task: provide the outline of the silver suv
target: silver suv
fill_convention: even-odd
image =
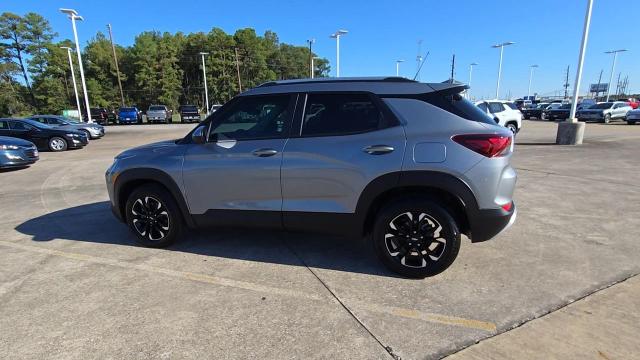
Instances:
[[[475,242],[489,240],[515,221],[516,209],[512,198],[517,176],[510,164],[513,147],[513,133],[496,123],[461,95],[466,85],[420,83],[401,78],[342,78],[269,82],[237,96],[201,123],[182,139],[151,144],[126,151],[118,155],[105,174],[113,214],[129,225],[141,245],[163,248],[176,240],[184,227],[225,226],[258,227],[337,234],[369,238],[382,262],[392,270],[405,276],[419,278],[434,275],[446,269],[457,257],[462,233]]]

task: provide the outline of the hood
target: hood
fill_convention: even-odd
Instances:
[[[119,154],[115,157],[116,159],[129,157],[145,153],[152,152],[163,152],[175,148],[177,140],[167,140],[148,144],[132,148],[124,151]]]
[[[10,137],[0,136],[0,144],[3,145],[29,146],[27,147],[35,146],[32,142],[18,138]]]

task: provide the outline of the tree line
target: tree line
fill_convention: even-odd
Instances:
[[[126,106],[135,105],[144,110],[151,104],[163,104],[175,109],[181,104],[191,104],[204,107],[204,85],[200,52],[207,52],[206,61],[207,84],[210,104],[223,103],[244,90],[268,81],[309,77],[310,54],[307,47],[281,43],[274,31],[266,31],[261,37],[251,28],[240,29],[229,35],[217,27],[210,31],[193,33],[145,31],[136,36],[132,46],[115,45]],[[28,13],[23,16],[7,12],[0,15],[0,116],[18,116],[30,113],[59,113],[64,109],[76,109],[76,104],[67,51],[61,47],[75,47],[71,40],[53,41],[58,36],[45,18],[35,13]],[[118,108],[121,102],[116,70],[110,39],[100,30],[82,47],[82,58],[89,100],[92,107]],[[330,69],[328,59],[321,58],[314,61],[316,77],[328,76]],[[77,59],[73,53],[74,68],[80,98],[82,94]]]

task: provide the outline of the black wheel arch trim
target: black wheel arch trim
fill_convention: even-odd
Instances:
[[[153,168],[135,168],[123,171],[117,178],[114,185],[114,194],[115,204],[112,210],[118,218],[124,221],[125,217],[123,210],[126,203],[127,199],[123,198],[124,190],[131,190],[126,187],[133,183],[147,182],[152,183],[158,183],[165,187],[170,193],[178,205],[182,216],[188,227],[195,228],[195,223],[191,215],[186,201],[180,188],[169,174],[161,170]]]

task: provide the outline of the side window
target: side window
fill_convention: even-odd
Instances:
[[[34,118],[29,118],[35,121],[39,121],[38,122],[46,124],[47,122],[48,121],[44,118],[40,117],[32,117]]]
[[[495,114],[496,113],[502,112],[504,109],[503,104],[498,102],[490,102],[489,104],[489,108],[490,112]]]
[[[506,103],[505,105],[509,107],[510,109],[514,110],[518,110],[517,106],[513,103]]]
[[[487,105],[487,104],[483,102],[477,105],[483,112],[487,113],[488,110]]]
[[[31,126],[22,122],[16,121],[11,121],[9,124],[11,129],[14,130],[22,130],[27,131],[33,129]]]
[[[1,120],[0,121],[0,130],[8,130],[8,125],[7,121]]]
[[[218,117],[213,121],[209,135],[209,141],[224,140],[240,140],[269,139],[286,137],[291,116],[289,108],[291,96],[287,94],[281,95],[247,97],[241,100],[225,113]]]
[[[383,116],[381,112],[372,101],[371,97],[366,94],[309,94],[307,100],[302,123],[302,136],[316,136],[339,135],[359,133],[376,130],[380,128],[383,122]]]

